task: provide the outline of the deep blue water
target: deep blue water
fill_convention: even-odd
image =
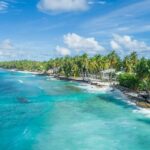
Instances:
[[[1,69],[0,72],[0,150],[150,150],[150,118],[142,113],[134,106],[122,101],[125,99],[117,92],[112,93],[110,92],[96,91],[84,90],[90,88],[79,83],[60,81],[52,78],[16,72],[7,71]]]

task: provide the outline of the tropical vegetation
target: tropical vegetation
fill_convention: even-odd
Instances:
[[[68,77],[83,77],[93,76],[93,77],[101,79],[101,75],[100,72],[104,70],[110,69],[114,68],[116,72],[120,72],[120,73],[117,78],[120,84],[121,85],[126,87],[129,88],[138,90],[139,88],[140,90],[149,89],[150,91],[150,59],[142,58],[138,58],[137,53],[133,51],[130,55],[123,57],[125,58],[120,58],[116,52],[114,51],[113,51],[108,54],[104,56],[98,54],[92,57],[90,57],[86,54],[80,55],[82,56],[76,56],[72,57],[68,56],[59,58],[51,59],[48,61],[43,62],[37,61],[31,61],[27,60],[15,61],[0,62],[0,66],[1,68],[10,69],[25,70],[32,71],[36,71],[45,73],[49,70],[54,70],[54,74],[56,75]]]

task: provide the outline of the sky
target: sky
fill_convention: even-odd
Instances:
[[[96,54],[107,54],[114,49],[122,58],[133,51],[136,51],[140,57],[150,58],[150,0],[0,0],[0,61],[9,60],[31,59],[32,60],[47,60],[51,58],[60,57],[68,55],[72,56],[79,55],[86,53],[92,56]]]

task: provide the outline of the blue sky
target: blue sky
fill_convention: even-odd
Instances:
[[[112,50],[116,50],[119,55],[123,56],[128,54],[132,51],[136,51],[140,56],[144,56],[150,58],[150,8],[150,0],[73,0],[4,0],[0,0],[0,60],[24,59],[47,60],[50,58],[71,55],[71,56],[81,54],[86,52],[90,55],[98,54],[106,54]]]

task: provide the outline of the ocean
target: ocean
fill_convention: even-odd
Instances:
[[[0,150],[150,150],[150,111],[143,109],[141,109],[130,103],[126,99],[120,92],[116,91],[112,92],[106,89],[99,89],[86,84],[74,82],[61,81],[51,77],[35,75],[31,73],[17,72],[0,69]]]

